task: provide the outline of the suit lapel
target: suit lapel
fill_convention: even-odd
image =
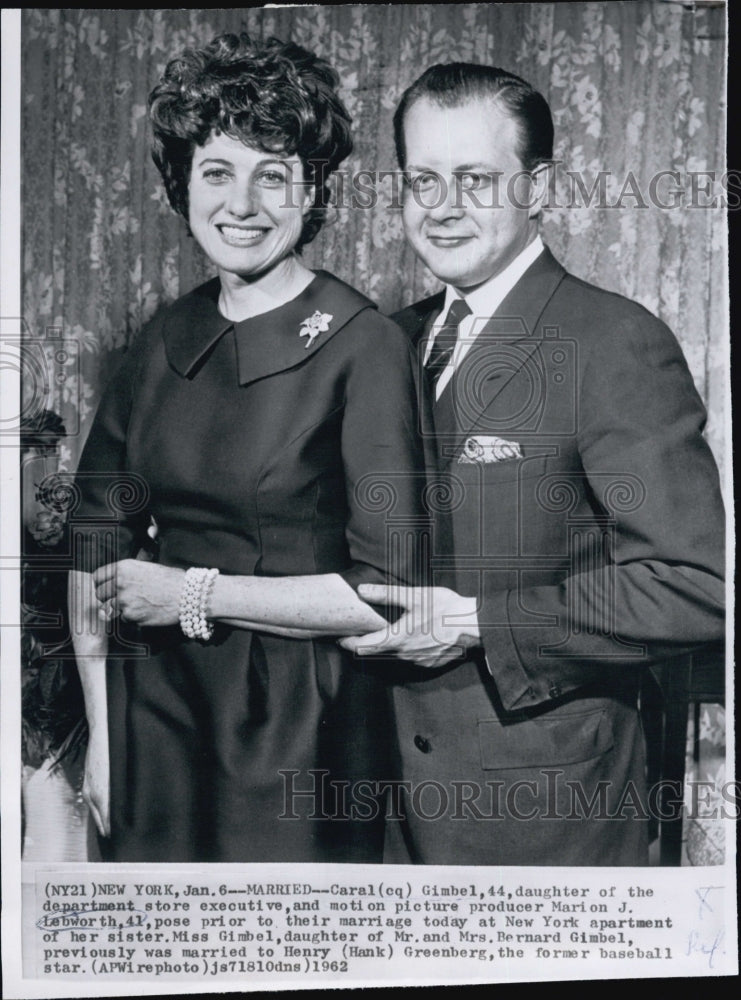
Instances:
[[[390,316],[408,335],[413,345],[417,346],[425,343],[425,336],[429,331],[435,317],[442,309],[445,298],[445,292],[441,291]]]
[[[523,393],[532,393],[533,387],[532,372],[538,370],[538,354],[543,334],[539,319],[566,272],[546,248],[507,295],[493,316],[488,319],[465,358],[435,404],[435,422],[440,458],[446,463],[459,452],[466,438],[487,422],[481,419],[508,385],[513,391],[517,383],[513,380],[523,380]]]
[[[437,441],[437,429],[438,417],[434,412],[436,405],[427,390],[428,382],[424,366],[425,349],[428,335],[435,319],[443,307],[446,293],[442,291],[391,315],[391,319],[401,327],[409,338],[415,352],[418,384],[424,394],[424,400],[421,404],[419,416],[422,434],[426,441]]]

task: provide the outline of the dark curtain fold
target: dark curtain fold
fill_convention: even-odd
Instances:
[[[659,2],[611,2],[307,7],[260,9],[140,10],[28,9],[23,11],[23,130],[24,314],[28,332],[67,377],[53,384],[45,405],[58,411],[74,433],[62,444],[61,467],[73,470],[102,389],[118,355],[161,302],[173,299],[210,274],[207,264],[169,207],[148,150],[146,98],[168,59],[186,45],[201,44],[226,30],[291,38],[329,59],[341,76],[344,97],[354,119],[355,151],[344,172],[345,189],[330,222],[306,252],[308,265],[325,267],[370,295],[388,312],[438,287],[405,246],[390,177],[376,183],[376,205],[351,204],[353,173],[394,170],[391,116],[403,89],[427,66],[438,61],[486,61],[523,75],[544,93],[555,114],[558,165],[552,198],[543,223],[544,238],[569,269],[588,280],[634,297],[668,322],[678,336],[709,412],[708,438],[720,462],[723,458],[727,344],[725,214],[721,205],[710,208],[703,171],[715,172],[714,194],[724,165],[724,94],[725,16],[723,10]],[[589,208],[568,205],[574,183],[567,172],[577,172],[588,194],[597,183]],[[53,338],[61,336],[78,345],[80,361],[52,359]],[[665,174],[651,201],[651,180],[662,171],[675,171],[679,182]],[[675,208],[661,207],[654,201],[672,202],[673,187],[685,188]],[[605,185],[607,207],[598,207],[600,182]],[[27,394],[40,391],[29,372]]]

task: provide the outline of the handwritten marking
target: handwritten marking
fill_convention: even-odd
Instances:
[[[719,930],[710,944],[702,939],[699,931],[693,929],[689,935],[687,951],[687,956],[698,953],[708,956],[708,968],[712,969],[714,966],[715,953],[725,954],[725,949],[721,947],[724,937],[724,930]]]
[[[696,889],[695,892],[700,902],[698,913],[698,919],[702,921],[703,917],[704,911],[714,912],[713,908],[710,904],[708,898],[711,892],[715,890],[722,890],[724,886],[701,886]]]

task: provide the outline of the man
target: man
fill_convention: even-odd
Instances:
[[[526,82],[496,68],[453,63],[430,68],[405,92],[395,118],[397,152],[408,181],[403,212],[406,238],[446,289],[395,316],[417,345],[429,379],[442,488],[449,498],[433,537],[433,588],[397,591],[371,586],[359,591],[369,601],[395,600],[406,612],[390,631],[342,642],[362,655],[383,653],[418,664],[394,689],[402,778],[396,845],[388,860],[443,864],[646,865],[648,800],[637,696],[648,665],[723,637],[723,516],[717,471],[701,432],[706,417],[678,344],[667,327],[637,304],[569,276],[540,240],[537,223],[548,187],[553,131],[548,104]]]

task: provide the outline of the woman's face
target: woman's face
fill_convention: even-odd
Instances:
[[[312,207],[314,192],[312,187],[304,182],[303,167],[298,155],[285,156],[256,149],[226,135],[213,133],[203,146],[195,146],[189,184],[189,220],[191,231],[203,250],[220,271],[247,276],[256,276],[269,271],[293,251],[300,237],[306,215]]]

